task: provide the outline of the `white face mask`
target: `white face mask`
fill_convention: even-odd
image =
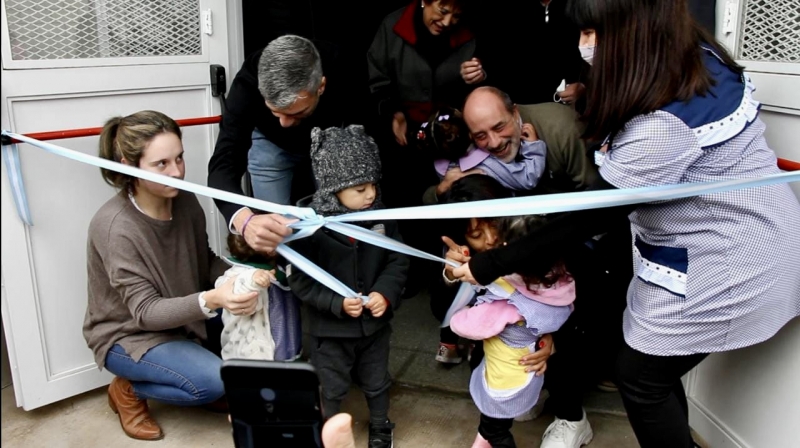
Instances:
[[[595,51],[595,44],[590,46],[579,46],[580,53],[584,61],[586,61],[590,65],[592,65],[594,55]]]

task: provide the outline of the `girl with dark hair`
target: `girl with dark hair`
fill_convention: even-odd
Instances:
[[[800,203],[787,185],[781,184],[637,205],[566,213],[516,243],[472,256],[468,264],[453,271],[457,277],[483,285],[522,266],[544,273],[552,264],[557,248],[569,241],[581,241],[606,230],[615,217],[630,215],[636,271],[629,288],[623,326],[625,341],[617,362],[618,383],[629,419],[642,447],[691,447],[687,402],[680,378],[711,353],[738,349],[765,341],[800,313],[800,223]],[[595,29],[596,43],[586,108],[587,136],[607,142],[597,158],[601,177],[593,188],[630,188],[758,177],[778,173],[776,157],[764,139],[765,126],[758,117],[760,104],[752,98],[753,85],[740,66],[691,17],[685,0],[571,0],[569,13],[582,29]],[[557,420],[554,424],[562,427],[558,444],[543,441],[542,447],[581,445],[567,424]]]
[[[541,337],[557,330],[566,322],[572,310],[572,303],[575,299],[575,283],[563,260],[558,260],[545,276],[535,276],[515,274],[498,279],[486,288],[485,293],[477,297],[475,306],[458,311],[452,316],[451,324],[453,331],[464,337],[483,341],[484,358],[471,375],[470,392],[473,400],[481,412],[480,423],[473,448],[493,447],[512,447],[516,445],[510,430],[515,418],[522,416],[532,409],[539,399],[544,381],[543,377],[524,370],[519,363],[519,359],[535,351]],[[542,215],[499,218],[498,235],[503,244],[511,243],[547,222]],[[588,428],[587,438],[592,439],[591,429]]]
[[[443,237],[444,242],[449,246],[457,244],[464,246],[458,250],[462,257],[468,257],[470,248],[479,251],[493,247],[497,241],[496,231],[497,219],[471,219],[450,219],[442,222],[442,233],[453,238]],[[511,197],[512,193],[491,177],[479,174],[471,174],[458,179],[441,199],[442,203],[458,203],[507,198]],[[456,282],[446,266],[442,276],[430,289],[431,310],[438,321],[443,321],[458,289],[453,287]],[[468,347],[458,347],[459,337],[448,327],[442,327],[440,331],[440,339],[436,357],[437,361],[446,364],[457,364],[462,362],[465,355],[469,356]],[[464,262],[467,258],[460,258],[456,261]]]

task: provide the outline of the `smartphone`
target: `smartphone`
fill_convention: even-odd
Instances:
[[[235,448],[322,447],[321,430],[324,421],[321,407],[319,382],[315,369],[309,363],[248,360],[225,360],[221,368],[221,374],[225,389],[231,418]]]

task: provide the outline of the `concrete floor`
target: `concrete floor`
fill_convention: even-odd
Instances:
[[[151,403],[151,412],[165,431],[165,439],[155,442],[146,442],[130,439],[122,432],[117,419],[108,406],[104,387],[30,412],[15,407],[13,389],[9,387],[2,390],[2,418],[1,443],[3,447],[37,448],[112,447],[118,448],[156,446],[165,448],[180,447],[233,447],[230,428],[226,415],[216,414],[197,408],[181,408]],[[392,392],[392,407],[390,415],[397,425],[395,432],[395,442],[397,447],[469,447],[474,439],[479,415],[471,400],[458,394],[436,393],[396,385]],[[595,435],[591,448],[625,448],[638,446],[625,417],[590,412],[589,416]],[[357,446],[366,446],[368,413],[363,395],[353,389],[342,409],[354,415]],[[550,415],[543,415],[534,421],[514,424],[513,432],[520,447],[539,447],[541,435],[552,420]]]
[[[438,339],[438,327],[428,308],[428,298],[423,294],[404,302],[393,323],[392,351],[390,359],[390,370],[395,382],[392,394],[390,417],[397,425],[395,433],[396,447],[470,447],[475,436],[479,414],[468,395],[469,368],[465,363],[447,369],[434,360]],[[156,442],[143,442],[128,438],[120,429],[117,417],[108,408],[105,387],[28,412],[16,407],[12,387],[4,387],[2,391],[2,446],[31,448],[156,446],[163,447],[233,447],[227,416],[193,408],[181,408],[151,403],[152,413],[164,430],[166,439]],[[584,404],[596,436],[589,447],[598,448],[625,448],[638,446],[617,393],[590,393]],[[515,424],[513,431],[520,447],[538,447],[544,430],[552,420],[552,416],[545,414],[533,421]],[[366,446],[368,412],[363,395],[353,390],[342,408],[354,416],[358,446]]]

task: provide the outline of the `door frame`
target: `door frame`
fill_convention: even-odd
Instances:
[[[203,108],[196,115],[217,115],[221,113],[221,103],[210,95],[208,64],[220,64],[230,68],[235,62],[236,72],[241,62],[241,7],[238,3],[219,0],[199,0],[201,18],[205,11],[213,11],[212,35],[201,30],[203,55],[189,57],[175,56],[155,64],[156,56],[141,64],[140,58],[120,58],[90,62],[83,60],[69,68],[58,61],[35,61],[41,68],[35,69],[11,66],[0,67],[5,81],[2,85],[2,128],[20,132],[52,131],[57,129],[18,129],[15,124],[13,105],[23,101],[155,93],[165,91],[198,90],[207,92]],[[76,368],[52,374],[48,361],[44,324],[41,317],[30,230],[18,217],[9,190],[7,169],[2,165],[2,261],[0,269],[1,310],[17,406],[30,410],[107,384],[113,376],[108,372],[98,370],[93,362]],[[227,228],[214,205],[207,211],[210,245],[218,254],[223,252]],[[3,30],[2,55],[4,62],[10,62],[10,41],[3,2]],[[207,126],[203,132],[213,148],[217,133],[217,126]],[[19,151],[40,151],[24,144]],[[238,12],[239,18],[227,16],[229,11]],[[129,77],[138,75],[137,82],[131,83]],[[138,70],[135,75],[130,70]]]

